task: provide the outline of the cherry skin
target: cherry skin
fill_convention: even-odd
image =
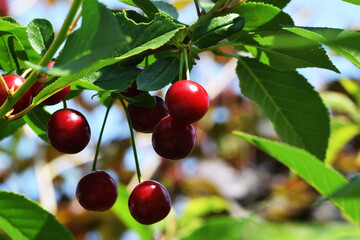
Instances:
[[[128,202],[129,210],[131,214],[135,220],[142,224],[148,225],[153,224],[163,219],[167,216],[170,211],[171,207],[171,199],[169,194],[165,187],[158,182],[151,180],[140,182],[135,188],[134,188],[130,195]]]
[[[44,105],[54,105],[64,100],[67,96],[70,91],[70,85],[66,87],[53,95],[46,99],[40,104]]]
[[[89,211],[105,211],[109,209],[113,206],[117,199],[118,194],[118,190],[117,185],[114,179],[105,171],[93,171],[82,178],[79,182],[76,189],[76,197],[78,201],[82,207]]]
[[[164,117],[168,115],[166,108],[164,99],[158,96],[155,96],[156,101],[156,105],[152,108],[148,108],[139,106],[133,104],[129,104],[128,106],[128,110],[130,117],[132,125],[132,126],[136,131],[146,133],[151,133],[153,130],[156,124]]]
[[[209,107],[210,102],[209,97],[206,90],[202,86],[195,82],[190,80],[181,80],[174,83],[168,90],[165,97],[166,106],[170,116],[179,121],[186,123],[192,123],[197,121],[201,119],[206,113]]]
[[[15,75],[11,74],[9,75],[3,76],[3,78],[9,89],[13,89],[15,91],[22,85],[25,80],[24,78],[18,75]],[[16,103],[13,107],[14,111],[13,110],[12,114],[15,114],[23,110],[31,104],[32,98],[30,91],[27,91]],[[4,89],[0,85],[0,106],[5,102],[7,98],[7,94],[6,94]]]
[[[47,124],[47,136],[51,145],[56,149],[61,152],[70,154],[77,153],[83,150],[87,145],[90,139],[91,133],[89,125],[85,117],[79,112],[75,110],[71,109],[61,109],[52,114]]]
[[[174,120],[171,116],[167,116],[158,122],[154,129],[152,136],[152,143],[153,147],[157,154],[165,158],[175,160],[185,157],[191,153],[194,148],[196,140],[196,133],[194,128],[192,124],[188,124]]]
[[[125,97],[129,97],[129,98],[137,96],[143,93],[144,93],[144,91],[138,90],[137,87],[136,81],[134,81],[130,87],[124,91],[123,92],[119,92]]]

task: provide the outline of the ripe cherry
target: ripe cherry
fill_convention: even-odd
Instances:
[[[148,108],[139,106],[133,104],[129,104],[128,109],[132,125],[135,130],[139,132],[147,133],[151,133],[153,130],[156,124],[164,117],[168,115],[166,108],[164,99],[158,96],[155,96],[156,101],[156,105],[152,108]]]
[[[54,105],[64,100],[67,96],[70,91],[70,85],[66,87],[53,95],[46,99],[40,104],[44,105]]]
[[[168,90],[166,94],[165,99],[166,106],[170,116],[179,121],[186,123],[192,123],[201,119],[206,113],[209,107],[210,100],[206,90],[202,86],[195,82],[190,80],[180,80],[182,81],[175,82]]]
[[[165,158],[174,160],[186,157],[187,155],[191,153],[194,148],[196,139],[196,133],[194,128],[192,124],[188,124],[175,120],[171,116],[167,116],[158,122],[154,129],[152,136],[152,144],[155,151],[161,156]]]
[[[22,85],[25,80],[23,77],[16,75],[11,74],[9,75],[3,76],[3,78],[9,89],[11,89],[15,91]],[[13,107],[14,111],[13,110],[12,114],[15,114],[23,110],[31,104],[32,98],[30,91],[27,91],[16,103]],[[4,89],[3,89],[0,84],[0,106],[5,102],[7,98],[7,94],[6,94]]]
[[[171,199],[169,194],[165,187],[158,182],[152,180],[148,180],[140,183],[134,188],[130,195],[128,202],[129,210],[134,219],[140,223],[148,225],[153,224],[163,219],[167,216],[170,211],[171,207]]]
[[[87,145],[90,139],[91,133],[89,125],[85,117],[79,112],[75,110],[71,109],[60,109],[51,115],[47,125],[47,136],[51,145],[56,149],[61,152],[66,153],[77,153],[83,150]]]
[[[136,81],[134,81],[130,87],[124,91],[122,92],[120,92],[123,96],[128,97],[134,97],[139,95],[143,93],[144,93],[144,91],[138,90],[137,87]]]
[[[79,182],[76,189],[76,197],[82,207],[90,211],[105,211],[109,209],[113,206],[117,199],[118,194],[118,190],[117,185],[114,179],[105,171],[93,171],[82,178]]]

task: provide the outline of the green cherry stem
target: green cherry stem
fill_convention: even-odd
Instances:
[[[67,109],[67,105],[66,100],[63,100],[63,108],[66,109]]]
[[[180,59],[179,74],[179,80],[182,80],[183,78],[184,61],[184,55],[182,51],[180,55]]]
[[[96,170],[96,166],[99,152],[101,142],[103,133],[106,123],[109,113],[110,109],[112,106],[114,102],[114,98],[112,98],[107,107],[107,108],[103,122],[99,137],[98,142],[96,148],[96,150],[92,167],[92,171],[94,171]]]
[[[186,79],[189,80],[190,78],[190,73],[188,59],[187,50],[188,49],[184,48],[183,52],[185,63],[186,75]]]
[[[134,134],[132,124],[131,122],[129,113],[125,103],[122,97],[120,96],[118,96],[120,102],[125,112],[129,128],[131,137],[131,141],[134,155],[136,167],[137,175],[139,183],[143,182],[142,181],[141,173],[140,169],[140,165],[138,159],[136,147]]]

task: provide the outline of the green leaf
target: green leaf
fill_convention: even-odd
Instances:
[[[345,146],[350,140],[360,133],[360,129],[358,125],[357,124],[349,123],[341,124],[341,126],[339,126],[333,127],[334,123],[332,123],[331,134],[330,133],[329,143],[326,155],[325,163],[329,165],[331,165],[332,164],[339,153]]]
[[[354,102],[348,97],[344,94],[337,92],[329,91],[325,91],[320,94],[325,104],[326,105],[330,107],[333,112],[339,113],[343,113],[348,114],[348,116],[356,122],[360,122],[360,114]]]
[[[346,91],[347,92],[356,100],[357,105],[360,105],[360,87],[357,82],[357,81],[349,79],[340,79],[339,81],[341,85]]]
[[[360,5],[360,0],[343,0],[343,1],[357,5]]]
[[[137,5],[135,6],[137,6],[144,11],[144,12],[149,18],[153,19],[156,13],[160,12],[159,11],[156,6],[152,1],[148,0],[133,0],[131,1]]]
[[[30,43],[28,39],[27,31],[27,27],[20,24],[8,18],[0,18],[0,56],[1,54],[0,63],[0,68],[6,72],[9,72],[13,70],[17,70],[22,68],[26,68],[24,61],[30,61],[38,63],[41,58],[39,54],[35,52]]]
[[[147,92],[143,93],[134,97],[123,97],[129,104],[133,104],[136,105],[150,108],[154,107],[156,103],[156,101],[155,97],[151,95]]]
[[[30,111],[28,114],[23,117],[25,121],[30,127],[40,138],[46,142],[48,142],[47,133],[47,123],[51,115],[50,113],[45,110],[43,106],[38,106]]]
[[[193,33],[191,37],[192,42],[200,48],[205,48],[217,43],[221,40],[226,38],[240,31],[243,27],[245,23],[245,19],[241,16],[235,13],[231,13],[224,16],[216,17],[194,29]]]
[[[44,55],[46,51],[47,51],[54,39],[54,31],[52,25],[48,20],[44,19],[34,19],[28,26],[28,30],[27,30],[29,38],[30,43],[35,51],[40,54]]]
[[[193,232],[188,236],[180,239],[183,240],[196,240],[203,239],[212,240],[223,239],[232,240],[241,239],[239,237],[244,230],[244,228],[246,225],[246,221],[241,221],[229,216],[221,216],[219,217],[212,217],[205,220],[202,226]]]
[[[97,86],[103,89],[113,92],[121,92],[129,88],[141,71],[139,68],[133,67],[118,67],[116,64],[108,66],[90,74],[83,78],[85,80],[92,83]]]
[[[306,149],[311,153],[323,160],[325,156],[329,134],[329,117],[328,112],[319,95],[303,76],[294,71],[283,72],[275,70],[252,59],[244,58],[239,58],[238,65],[236,69],[240,82],[240,87],[243,94],[258,104],[262,111],[271,121],[276,131],[283,140],[291,145]]]
[[[130,194],[129,194],[124,185],[118,184],[118,198],[116,202],[112,208],[111,209],[115,214],[123,223],[127,228],[132,230],[139,234],[142,240],[149,240],[153,239],[153,237],[151,229],[148,225],[143,225],[137,222],[131,215],[128,208],[128,199]]]
[[[298,35],[283,31],[256,31],[250,34],[244,32],[243,34],[238,35],[238,41],[245,43],[245,48],[257,59],[262,63],[263,63],[279,70],[294,70],[297,68],[314,67],[323,68],[339,72],[337,68],[332,63],[324,50],[319,43],[313,41]]]
[[[163,1],[152,1],[155,6],[161,11],[168,14],[174,18],[174,19],[178,19],[179,15],[179,14],[176,8],[171,4],[167,2]]]
[[[280,9],[271,5],[265,4],[261,2],[257,3],[258,2],[248,2],[243,4],[242,4],[233,10],[234,13],[236,13],[240,15],[246,19],[245,24],[243,29],[246,31],[250,31],[255,29],[268,22],[278,15],[281,11]]]
[[[360,175],[358,175],[350,179],[349,183],[337,190],[329,197],[333,198],[354,198],[359,199],[360,197]]]
[[[111,38],[106,44],[112,44],[117,46],[117,49],[101,59],[103,53],[95,54],[96,50],[92,51],[91,47],[83,50],[89,54],[77,60],[67,64],[52,68],[47,68],[36,66],[29,64],[30,66],[47,74],[58,74],[62,75],[71,73],[71,75],[61,77],[53,83],[44,88],[34,100],[35,104],[42,101],[54,92],[58,91],[89,74],[98,70],[101,68],[131,57],[150,49],[155,49],[163,45],[171,39],[179,29],[184,28],[183,25],[175,23],[172,18],[166,14],[160,13],[156,14],[155,19],[148,23],[136,23],[126,17],[126,12],[122,12],[116,15],[119,24],[121,24],[121,32],[126,39],[126,42],[112,42],[112,35],[117,35],[113,32],[117,30],[113,25],[109,24],[97,25],[91,26],[91,21],[85,19],[87,15],[86,12],[87,8],[83,8],[84,17],[84,22],[90,21],[90,25],[86,24],[80,28],[85,32],[90,30],[96,32],[97,27],[104,29],[100,31],[109,31],[107,34],[94,36],[94,44],[98,42],[97,38]],[[84,41],[91,40],[91,38],[80,34],[78,41]],[[90,5],[88,11],[90,11],[97,6],[103,9],[102,5]],[[102,21],[106,21],[107,17],[101,17]],[[70,51],[74,47],[70,43],[69,47]],[[93,0],[86,1],[87,2],[94,4]],[[85,47],[79,42],[79,47]],[[105,40],[99,40],[100,44],[102,41],[106,42]],[[107,12],[103,13],[109,17]],[[68,42],[73,42],[74,40],[68,40]],[[98,15],[95,19],[100,17]]]
[[[137,86],[139,90],[151,91],[158,90],[164,87],[174,80],[174,78],[178,75],[180,62],[177,57],[165,57],[161,58],[152,64],[139,74],[137,78]]]
[[[234,134],[243,138],[279,161],[285,165],[302,178],[324,196],[328,197],[341,187],[346,185],[348,182],[340,173],[326,165],[314,156],[306,151],[283,143],[272,141],[254,136],[241,132],[236,131]],[[355,199],[333,198],[329,198],[349,219],[358,224],[360,224],[360,198]]]
[[[25,198],[24,196],[4,191],[0,191],[0,225],[2,230],[12,239],[32,240],[37,239],[67,240],[74,239],[70,232],[54,218],[55,217],[43,209],[36,203]]]
[[[71,89],[78,90],[82,90],[84,89],[98,91],[105,91],[105,90],[97,86],[92,83],[85,80],[79,80],[75,82],[71,85]]]
[[[275,6],[281,9],[285,7],[290,1],[291,0],[250,0],[247,2],[261,2]]]
[[[0,120],[0,130],[1,128],[0,135],[0,141],[5,138],[12,135],[25,124],[25,122],[21,117],[20,119],[12,121]]]
[[[360,32],[354,31],[345,30],[341,29],[327,28],[293,27],[285,27],[284,29],[309,39],[323,44],[327,46],[332,50],[341,55],[347,59],[359,68],[360,68],[360,50],[359,46],[360,38]]]

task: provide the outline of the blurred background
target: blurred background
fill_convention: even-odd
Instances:
[[[68,106],[82,112],[88,120],[91,127],[92,137],[89,146],[80,153],[73,155],[61,154],[37,137],[29,127],[23,127],[15,135],[0,141],[0,189],[20,193],[38,202],[47,210],[54,214],[79,240],[154,239],[277,239],[359,239],[359,230],[345,221],[338,210],[328,201],[323,201],[318,193],[274,159],[232,134],[233,129],[272,139],[277,139],[271,123],[263,117],[257,106],[241,95],[235,70],[236,60],[203,53],[190,75],[191,79],[203,85],[210,95],[212,105],[205,117],[195,124],[197,135],[196,148],[188,158],[176,161],[161,159],[154,151],[151,145],[151,134],[136,133],[136,141],[143,178],[157,180],[167,188],[172,198],[173,210],[166,220],[152,226],[140,226],[130,216],[127,209],[128,192],[136,185],[135,166],[130,140],[130,134],[124,113],[120,105],[116,105],[111,109],[103,137],[97,169],[106,169],[119,181],[119,200],[112,210],[102,213],[87,212],[77,202],[74,195],[77,183],[81,177],[90,172],[96,145],[106,108],[92,97],[96,92],[86,91],[68,102]],[[341,74],[322,69],[303,69],[299,70],[322,95],[332,114],[332,133],[339,134],[329,140],[336,145],[326,162],[350,178],[360,170],[358,117],[360,102],[359,69],[341,57],[329,52],[330,58]],[[341,28],[355,30],[360,30],[360,7],[338,0],[292,0],[284,10],[293,17],[296,26],[305,26]],[[60,28],[69,8],[71,0],[0,0],[0,16],[10,15],[26,26],[33,18],[45,18],[52,22],[56,33]],[[196,20],[196,11],[191,0],[173,0],[173,4],[178,8],[180,22],[191,23]],[[108,7],[113,9],[130,8],[118,0],[101,0]],[[46,108],[50,113],[62,108],[62,103]],[[343,103],[343,107],[332,103],[335,95]],[[164,96],[167,88],[153,94]],[[352,132],[342,126],[353,125]],[[230,47],[224,51],[233,51]],[[349,104],[353,110],[348,110]]]

